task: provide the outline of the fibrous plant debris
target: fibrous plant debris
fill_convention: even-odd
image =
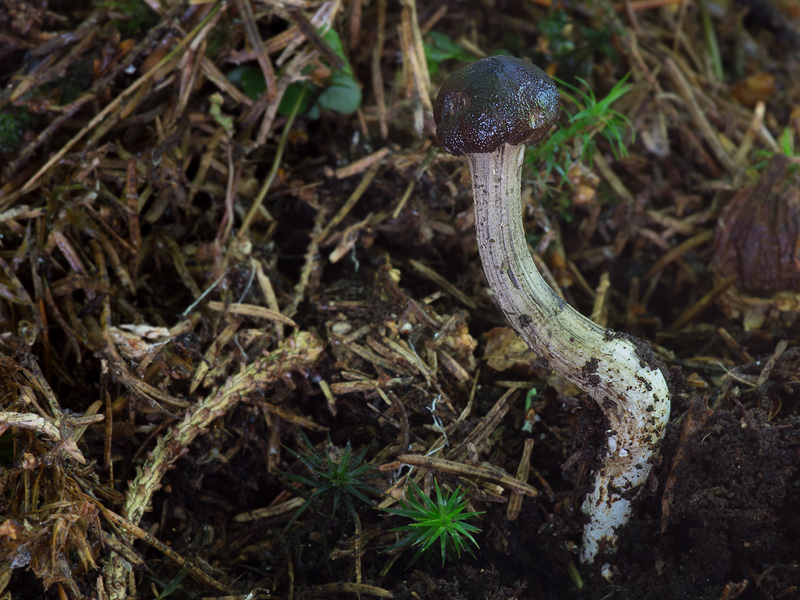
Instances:
[[[320,0],[215,2],[108,0],[93,3],[9,2],[0,11],[0,597],[23,598],[122,598],[164,593],[174,597],[327,597],[335,594],[403,598],[606,598],[791,599],[798,595],[798,321],[796,305],[798,152],[800,99],[796,3],[782,1],[640,0],[589,3]],[[531,60],[580,92],[555,129],[552,154],[527,161],[523,187],[524,219],[537,266],[555,292],[597,323],[653,341],[656,354],[670,366],[674,400],[670,426],[648,483],[605,573],[578,565],[582,502],[607,431],[599,410],[534,357],[521,358],[485,285],[477,258],[466,164],[441,152],[433,134],[432,99],[447,75],[469,60],[501,52]],[[302,431],[312,443],[362,453],[381,507],[394,506],[410,478],[428,493],[433,483],[465,492],[477,513],[476,555],[443,567],[435,561],[409,570],[386,549],[397,541],[387,514],[358,501],[348,522],[307,509],[286,529],[302,501],[282,484],[280,474],[302,468],[284,448],[302,452]],[[569,119],[585,110],[604,123],[624,118],[609,138],[601,129]]]

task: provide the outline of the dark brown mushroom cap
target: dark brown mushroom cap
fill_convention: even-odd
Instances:
[[[541,140],[551,128],[559,113],[559,92],[551,79],[542,69],[527,61],[509,56],[497,56],[481,59],[454,72],[442,85],[433,107],[437,138],[444,149],[454,155],[492,152],[503,144],[532,144]]]

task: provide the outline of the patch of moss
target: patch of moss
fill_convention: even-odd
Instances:
[[[114,25],[119,31],[123,38],[133,38],[137,39],[141,37],[159,22],[159,16],[142,0],[98,0],[97,5],[108,7],[118,18],[114,20]]]
[[[206,57],[213,57],[221,50],[227,46],[231,42],[233,32],[231,19],[226,18],[222,18],[214,28],[208,33],[207,40]]]
[[[32,117],[27,109],[21,108],[11,107],[0,110],[0,152],[12,152],[20,148],[25,131],[32,121]]]
[[[68,70],[65,77],[59,80],[55,85],[61,91],[60,100],[60,104],[65,105],[70,103],[79,98],[91,85],[93,81],[93,66],[91,57],[86,57],[75,62]]]

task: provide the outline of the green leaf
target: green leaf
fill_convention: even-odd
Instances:
[[[344,65],[343,70],[352,76],[352,71],[346,57],[341,40],[336,30],[329,28],[322,33],[321,28],[319,31],[323,39],[338,57],[343,61]]]
[[[305,90],[305,94],[301,102],[298,112],[303,113],[308,109],[311,95],[316,88],[310,83],[307,82],[303,83],[293,83],[288,86],[282,98],[278,108],[278,115],[288,116],[291,112],[300,94]]]
[[[260,69],[249,66],[241,66],[232,70],[227,73],[227,79],[233,84],[240,88],[247,96],[253,100],[257,100],[260,95],[266,91],[266,84],[264,76]]]
[[[320,34],[336,55],[341,58],[344,66],[340,69],[335,69],[325,81],[325,88],[318,97],[308,116],[313,119],[318,117],[320,108],[344,114],[352,114],[359,108],[362,100],[362,91],[353,76],[351,67],[347,61],[339,35],[333,28]],[[258,67],[244,66],[232,70],[226,75],[229,81],[240,88],[248,97],[255,100],[266,91],[266,83],[262,72]],[[299,109],[301,113],[309,109],[309,99],[317,88],[310,82],[297,82],[288,86],[279,104],[278,113],[285,116],[290,113],[301,92],[305,89],[306,95]]]
[[[345,114],[352,114],[359,108],[362,97],[361,91],[357,83],[353,78],[343,71],[335,71],[330,78],[331,83],[318,98],[317,105],[322,108]]]
[[[475,56],[467,52],[455,43],[451,38],[444,34],[436,31],[431,31],[428,35],[429,42],[423,44],[428,70],[431,76],[435,76],[439,71],[439,65],[442,61],[449,60],[455,60],[464,63],[469,63],[474,62]]]
[[[317,100],[317,107],[345,114],[352,114],[359,108],[362,98],[361,90],[354,78],[351,67],[347,59],[338,33],[334,29],[330,28],[322,34],[322,37],[344,64],[343,68],[334,71],[326,82],[327,86]]]

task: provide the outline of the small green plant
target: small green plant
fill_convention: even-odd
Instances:
[[[582,19],[574,19],[563,9],[559,8],[552,11],[544,18],[537,22],[537,28],[546,42],[544,46],[547,62],[568,65],[573,73],[587,75],[591,74],[594,64],[601,64],[606,60],[615,61],[618,56],[611,30],[608,25],[598,27],[594,24],[585,24]]]
[[[445,34],[434,31],[432,31],[427,35],[427,40],[424,44],[424,49],[428,70],[431,77],[436,77],[440,70],[440,64],[446,60],[453,60],[464,63],[469,63],[475,60],[474,56],[457,45],[450,37]]]
[[[302,463],[309,472],[309,476],[296,475],[291,473],[283,473],[284,477],[290,481],[314,488],[309,494],[292,487],[292,491],[306,498],[306,500],[295,513],[287,525],[287,529],[295,522],[300,515],[318,499],[329,499],[332,503],[332,514],[336,514],[343,503],[349,514],[356,521],[357,516],[353,502],[353,497],[371,506],[373,502],[367,497],[366,492],[381,494],[381,492],[366,483],[365,479],[373,467],[363,461],[366,448],[354,456],[349,441],[344,449],[340,451],[331,444],[329,437],[327,448],[323,454],[318,454],[304,433],[300,433],[307,450],[299,453],[285,447],[286,451]]]
[[[544,144],[531,147],[526,155],[526,161],[530,164],[546,164],[546,179],[554,169],[565,179],[567,169],[572,161],[580,161],[587,157],[589,165],[596,146],[596,137],[600,135],[607,140],[616,158],[627,156],[625,133],[629,130],[632,142],[635,137],[634,127],[628,118],[611,106],[631,90],[632,86],[626,83],[627,75],[613,87],[605,98],[598,100],[585,80],[578,78],[585,91],[556,78],[562,98],[580,110],[569,118],[569,125],[553,133]]]
[[[525,410],[526,419],[523,424],[522,428],[521,428],[523,432],[532,433],[533,431],[534,420],[529,420],[528,417],[530,409],[533,404],[533,400],[537,395],[537,388],[533,387],[534,388],[530,388],[526,394],[524,406]]]
[[[405,499],[400,501],[400,508],[383,509],[390,513],[410,519],[413,522],[391,530],[398,532],[404,532],[408,534],[399,541],[388,548],[387,551],[413,546],[418,547],[416,553],[409,564],[413,564],[421,555],[428,553],[438,540],[441,550],[442,566],[453,552],[460,558],[462,549],[475,556],[472,546],[479,548],[472,534],[479,532],[479,528],[466,521],[483,513],[481,512],[465,512],[468,505],[460,488],[445,496],[435,480],[435,498],[427,497],[414,482],[410,480],[411,493],[407,493]]]
[[[289,115],[299,96],[303,93],[300,109],[301,113],[308,110],[307,116],[312,119],[320,117],[320,108],[344,114],[352,114],[361,106],[362,92],[346,56],[338,33],[334,29],[330,28],[324,31],[320,30],[321,37],[341,60],[343,66],[339,69],[332,68],[330,76],[324,81],[325,88],[321,91],[310,81],[293,83],[288,86],[279,104],[278,113],[285,116]],[[251,66],[236,67],[227,73],[228,80],[239,87],[252,99],[257,99],[266,89],[266,83],[261,69]]]
[[[787,127],[782,132],[779,138],[779,144],[783,153],[790,158],[796,158],[800,156],[800,151],[796,152],[795,147],[794,136],[792,130]]]
[[[800,169],[800,149],[796,147],[793,133],[791,129],[787,127],[782,132],[777,141],[780,148],[780,152],[790,159],[792,164],[789,167],[789,175],[795,175]],[[760,174],[772,158],[776,153],[772,151],[764,149],[757,149],[753,151],[753,156],[759,160],[746,169],[751,179],[756,180],[760,177]]]
[[[158,14],[143,0],[102,0],[94,4],[110,9],[115,17],[113,23],[119,30],[123,38],[139,38],[158,24]]]
[[[32,123],[33,119],[27,109],[11,107],[0,110],[0,152],[13,152],[19,148],[22,142],[26,128]]]

